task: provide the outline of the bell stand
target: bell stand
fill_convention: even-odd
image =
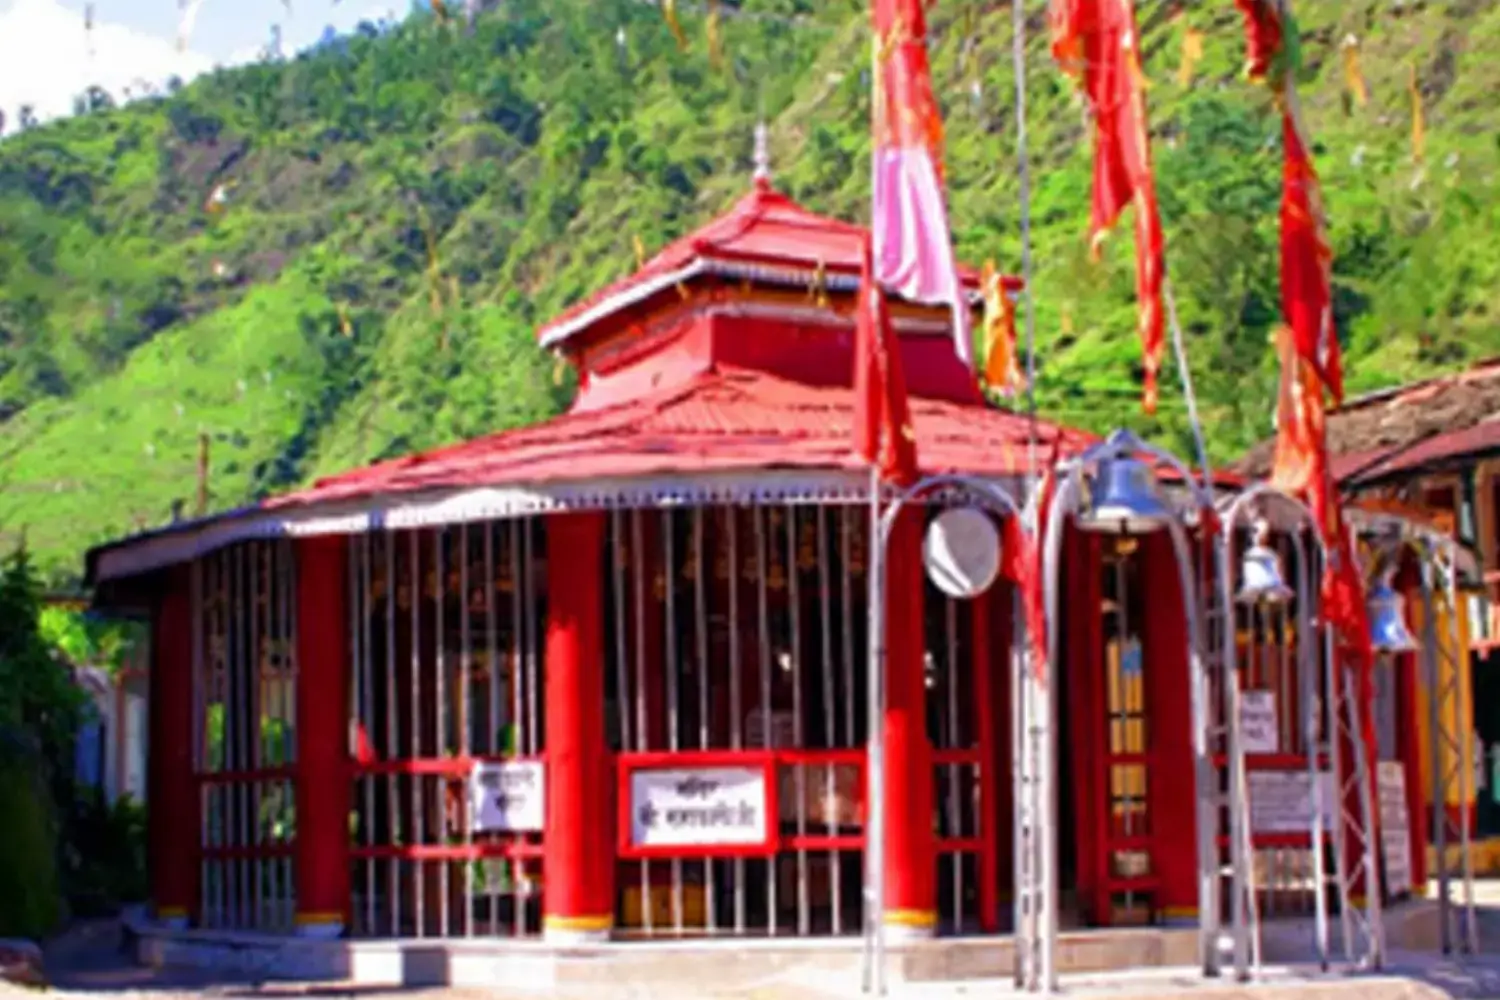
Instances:
[[[1431,838],[1435,856],[1435,872],[1429,875],[1437,880],[1441,947],[1444,954],[1452,954],[1456,938],[1459,954],[1478,955],[1479,945],[1470,838],[1470,802],[1475,790],[1472,763],[1465,754],[1460,675],[1467,654],[1458,619],[1458,543],[1444,534],[1391,516],[1350,511],[1366,534],[1391,539],[1417,557],[1421,571],[1423,612],[1422,669],[1428,692],[1428,742],[1431,809]],[[1451,646],[1445,649],[1438,641],[1436,613],[1442,607],[1448,611]],[[1460,859],[1455,866],[1447,856],[1451,836],[1460,848]],[[1451,792],[1458,798],[1457,821],[1450,817],[1446,805]],[[1455,878],[1461,883],[1462,903],[1455,907],[1451,885]],[[1439,658],[1447,660],[1447,681],[1439,667]],[[1453,766],[1444,766],[1444,754],[1451,754]]]
[[[868,716],[866,836],[861,990],[880,996],[887,992],[884,863],[886,833],[884,810],[884,740],[885,682],[887,651],[884,610],[887,587],[887,548],[897,517],[909,503],[944,493],[955,494],[1002,518],[1024,516],[1020,504],[1003,488],[991,480],[959,475],[934,475],[900,491],[883,507],[878,473],[872,467],[869,487],[872,539],[869,566],[867,697]],[[1048,713],[1024,712],[1022,703],[1032,696],[1024,617],[1013,603],[1012,706],[1012,739],[1027,752],[1012,756],[1016,789],[1016,952],[1019,969],[1024,941],[1035,941],[1035,935],[1023,934],[1023,929],[1038,926],[1044,913],[1051,912],[1055,943],[1056,897],[1040,894],[1039,887],[1049,884],[1039,879],[1022,879],[1022,871],[1033,872],[1040,854],[1035,845],[1047,842],[1037,817],[1047,792],[1039,779],[1047,773],[1038,766],[1041,744],[1050,738],[1050,728],[1024,729],[1032,719],[1050,720]]]
[[[1343,846],[1351,835],[1358,838],[1363,849],[1361,866],[1373,865],[1373,807],[1362,740],[1350,738],[1356,754],[1349,777],[1360,784],[1359,815],[1349,816],[1343,794],[1333,803],[1324,802],[1321,774],[1324,759],[1333,773],[1343,774],[1338,731],[1361,733],[1357,718],[1351,721],[1337,714],[1338,706],[1353,707],[1353,696],[1334,699],[1335,714],[1324,720],[1318,682],[1320,654],[1317,643],[1320,595],[1311,568],[1325,564],[1328,557],[1313,514],[1304,503],[1267,483],[1260,483],[1243,490],[1229,503],[1222,521],[1222,537],[1226,555],[1233,555],[1234,533],[1244,515],[1254,511],[1289,514],[1293,523],[1286,525],[1296,563],[1297,660],[1311,806],[1309,825],[1310,849],[1314,869],[1315,945],[1322,969],[1328,970],[1330,963],[1327,855],[1333,853],[1341,923],[1341,941],[1344,960],[1359,968],[1379,964],[1382,939],[1378,898],[1361,913],[1351,892],[1359,870],[1349,871]],[[1229,673],[1238,677],[1237,644],[1226,641],[1222,650]],[[1219,579],[1221,598],[1227,608],[1234,599],[1231,577],[1225,572]],[[1328,691],[1337,691],[1330,643],[1323,678]],[[1316,564],[1310,560],[1303,532],[1313,539]],[[1351,678],[1346,675],[1343,691],[1353,692]],[[1259,965],[1258,940],[1252,964]]]
[[[1248,827],[1247,800],[1230,786],[1228,794],[1220,793],[1211,747],[1210,672],[1219,666],[1204,640],[1204,608],[1200,565],[1194,557],[1182,516],[1165,520],[1176,558],[1188,633],[1192,713],[1199,896],[1199,958],[1205,977],[1219,976],[1222,966],[1221,942],[1224,932],[1220,898],[1223,869],[1217,844],[1220,810],[1227,810],[1234,830]],[[1058,619],[1059,562],[1065,516],[1086,514],[1084,471],[1104,461],[1130,459],[1143,454],[1172,468],[1190,488],[1198,513],[1214,510],[1211,496],[1179,458],[1125,430],[1117,430],[1102,442],[1058,466],[1059,484],[1048,514],[1044,554],[1044,577],[1047,605],[1049,674],[1056,669]],[[1245,837],[1231,837],[1229,870],[1238,900],[1229,928],[1234,953],[1248,953],[1248,910],[1242,900],[1253,897]],[[1056,930],[1054,909],[1049,939],[1044,942],[1043,988],[1057,989],[1055,954]],[[1238,732],[1230,732],[1227,747],[1230,769],[1243,773],[1243,759]],[[1046,886],[1046,898],[1057,899],[1058,889],[1055,881]],[[1237,714],[1230,714],[1232,726],[1237,731]],[[1052,817],[1056,816],[1055,803],[1049,803]]]

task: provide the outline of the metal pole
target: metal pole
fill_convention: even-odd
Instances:
[[[1441,690],[1437,659],[1437,634],[1433,596],[1435,571],[1430,559],[1422,557],[1422,591],[1423,625],[1422,664],[1428,691],[1429,729],[1429,761],[1432,795],[1432,840],[1437,859],[1439,927],[1441,951],[1446,955],[1452,952],[1451,927],[1452,912],[1448,867],[1446,862],[1447,830],[1442,757]]]
[[[884,575],[885,537],[881,527],[880,486],[878,470],[872,465],[869,474],[869,507],[870,517],[868,581],[867,741],[868,805],[866,819],[866,878],[864,991],[881,995],[885,994],[884,877],[885,830],[884,815],[884,671],[886,651],[883,606],[885,594]]]

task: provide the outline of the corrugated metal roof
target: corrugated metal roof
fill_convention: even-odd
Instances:
[[[811,212],[764,182],[759,182],[727,213],[665,247],[631,275],[608,286],[570,307],[538,330],[538,340],[545,345],[556,345],[614,312],[693,276],[710,264],[737,264],[812,273],[820,269],[835,275],[859,275],[861,244],[868,232],[867,228]],[[978,287],[979,275],[974,270],[960,266],[960,277],[967,285]],[[1005,277],[1006,286],[1014,290],[1022,285],[1019,278]]]
[[[597,411],[566,414],[541,424],[512,430],[324,479],[307,489],[266,502],[272,508],[445,487],[545,482],[564,479],[629,477],[674,472],[708,472],[755,468],[859,469],[852,450],[853,392],[846,387],[814,387],[749,370],[711,371],[677,388]],[[911,399],[922,470],[932,473],[959,471],[983,475],[1016,475],[1025,469],[1027,418],[1004,410],[917,397]],[[1090,434],[1039,421],[1039,435],[1045,454],[1057,443],[1061,454],[1072,454],[1098,439]]]

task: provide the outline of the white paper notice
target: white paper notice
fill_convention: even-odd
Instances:
[[[471,817],[471,828],[476,832],[542,832],[545,820],[545,766],[539,761],[476,762],[469,783]]]
[[[1280,751],[1277,706],[1274,692],[1261,690],[1249,690],[1240,693],[1240,730],[1244,751],[1249,754],[1271,754]]]
[[[768,835],[766,772],[759,767],[719,767],[634,770],[630,776],[631,844],[642,847],[689,846],[748,846],[766,843]]]
[[[1305,833],[1310,831],[1313,811],[1312,784],[1305,770],[1283,771],[1251,770],[1247,775],[1252,831],[1256,833]],[[1331,811],[1335,806],[1333,800],[1335,785],[1331,772],[1323,772],[1319,774],[1324,828],[1331,828]]]
[[[1410,892],[1412,885],[1410,831],[1404,767],[1400,761],[1380,761],[1377,772],[1382,851],[1382,859],[1385,869],[1387,891],[1394,896]]]

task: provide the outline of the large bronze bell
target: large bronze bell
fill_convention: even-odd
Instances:
[[[1090,483],[1091,502],[1080,517],[1080,525],[1088,530],[1135,534],[1146,533],[1163,526],[1176,516],[1160,494],[1153,469],[1143,462],[1128,455],[1100,461],[1097,474]]]

